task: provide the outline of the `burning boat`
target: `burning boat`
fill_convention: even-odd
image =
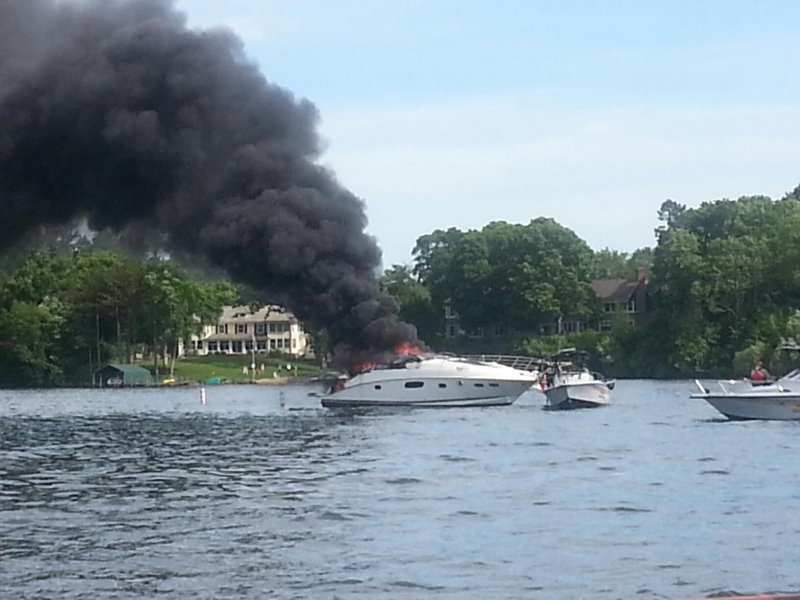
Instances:
[[[470,358],[442,355],[423,355],[407,354],[385,364],[369,366],[351,378],[338,381],[321,400],[322,405],[329,408],[344,407],[372,407],[376,406],[429,408],[495,406],[509,405],[538,382],[538,373],[491,362]]]

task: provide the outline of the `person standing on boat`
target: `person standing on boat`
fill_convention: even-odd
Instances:
[[[772,377],[768,370],[763,367],[763,362],[759,360],[754,368],[751,372],[750,377],[752,383],[757,384],[761,384],[765,383]]]
[[[560,373],[560,369],[558,364],[551,363],[547,367],[543,374],[544,378],[544,383],[543,390],[546,386],[546,388],[553,387],[555,380],[555,376]]]

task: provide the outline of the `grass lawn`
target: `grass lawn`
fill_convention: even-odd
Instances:
[[[204,382],[209,379],[218,377],[224,381],[239,382],[250,382],[253,375],[243,373],[243,367],[250,368],[251,360],[251,355],[221,355],[186,357],[178,359],[175,366],[174,377],[179,381]],[[312,376],[319,374],[321,370],[318,364],[312,361],[290,358],[279,358],[256,355],[256,379],[273,379],[273,371],[280,377]],[[168,376],[169,369],[165,369],[167,375],[159,376],[162,380]],[[291,370],[287,369],[285,365],[291,365]],[[264,371],[259,370],[264,363]]]

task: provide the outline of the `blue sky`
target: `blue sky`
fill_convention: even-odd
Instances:
[[[539,216],[552,217],[581,236],[595,249],[607,247],[625,251],[652,244],[658,206],[668,197],[694,207],[704,200],[755,194],[779,197],[800,183],[800,4],[794,1],[620,1],[424,0],[177,0],[193,27],[229,26],[243,38],[248,55],[259,64],[267,78],[316,103],[321,113],[320,129],[328,147],[321,161],[336,172],[342,183],[366,200],[371,232],[383,247],[385,264],[410,262],[415,238],[440,227],[478,228],[495,219],[524,223]]]

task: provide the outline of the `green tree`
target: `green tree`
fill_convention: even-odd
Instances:
[[[237,294],[236,288],[225,282],[208,283],[191,281],[180,269],[168,261],[158,260],[145,261],[108,252],[60,254],[52,250],[33,253],[0,287],[0,339],[3,345],[0,355],[0,368],[4,373],[0,385],[44,385],[86,383],[100,364],[111,361],[130,361],[133,354],[147,348],[157,356],[171,357],[174,365],[176,343],[200,332],[203,324],[215,322],[223,305],[233,303]]]
[[[28,303],[14,302],[7,308],[0,310],[0,387],[8,388],[25,387],[43,387],[62,383],[64,374],[54,353],[54,343],[57,338],[62,318],[55,307],[41,306]]]
[[[498,327],[506,332],[536,330],[542,322],[564,316],[588,317],[598,309],[596,299],[588,283],[592,264],[592,251],[583,240],[551,219],[539,218],[526,225],[492,222],[479,231],[441,230],[420,238],[415,249],[416,265],[415,270],[421,281],[430,291],[434,307],[440,309],[448,301],[458,313],[466,327]]]
[[[627,253],[607,248],[594,253],[592,261],[592,278],[596,279],[607,278],[627,278],[631,275],[629,271],[628,262],[629,258]]]
[[[394,297],[400,307],[399,317],[404,321],[416,326],[420,337],[424,340],[430,342],[438,337],[443,327],[443,316],[442,311],[435,308],[432,300],[430,291],[419,281],[411,268],[406,265],[396,264],[385,271],[381,279],[381,287],[384,292]]]
[[[705,203],[695,210],[672,206],[663,207],[661,212],[667,225],[663,228],[655,254],[652,283],[655,312],[648,332],[660,341],[660,347],[651,354],[653,361],[668,365],[674,373],[713,372],[729,372],[736,353],[761,340],[771,347],[777,343],[789,318],[800,305],[800,252],[796,249],[800,243],[800,206],[796,203],[774,202],[763,195]]]
[[[786,194],[782,200],[786,201],[787,200],[800,201],[800,184],[791,191],[786,193]]]

